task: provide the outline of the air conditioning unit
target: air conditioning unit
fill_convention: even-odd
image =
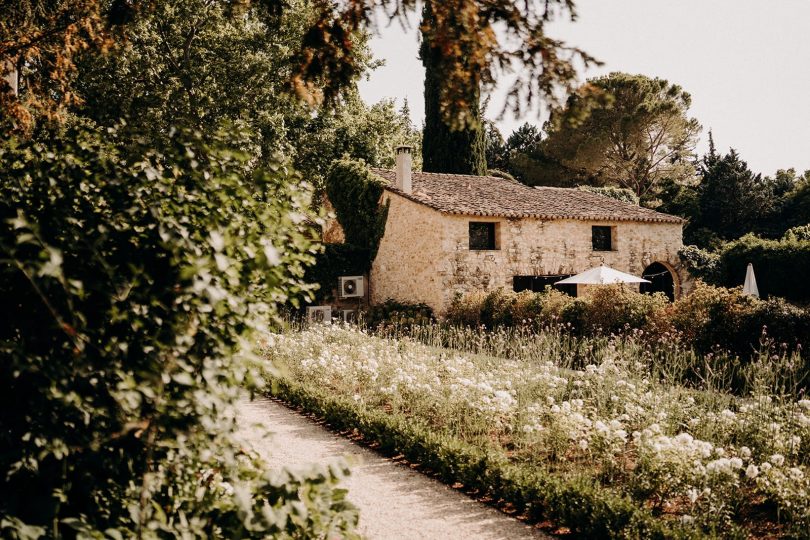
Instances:
[[[358,314],[357,310],[340,310],[340,320],[344,323],[356,324],[358,319]]]
[[[339,277],[338,288],[338,298],[354,298],[363,297],[365,293],[364,288],[364,280],[363,276],[345,276]]]
[[[306,317],[308,323],[312,323],[331,324],[332,312],[331,306],[308,306],[306,309]]]

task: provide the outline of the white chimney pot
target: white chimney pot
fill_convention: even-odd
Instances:
[[[412,146],[400,146],[396,148],[396,176],[395,187],[405,193],[412,193]]]

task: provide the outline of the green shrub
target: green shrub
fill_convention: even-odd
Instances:
[[[684,342],[703,354],[719,347],[739,356],[744,360],[756,356],[759,349],[766,344],[765,340],[781,344],[792,350],[810,338],[810,311],[793,306],[782,299],[761,300],[742,294],[740,288],[730,289],[707,285],[699,281],[692,292],[661,311],[656,322],[658,335],[667,325],[683,338]]]
[[[623,286],[594,287],[586,296],[574,298],[552,288],[540,293],[525,292],[517,293],[500,289],[488,293],[476,292],[455,298],[445,315],[444,321],[452,325],[473,327],[483,325],[489,328],[526,326],[534,329],[561,325],[566,332],[577,335],[622,334],[635,330],[643,330],[649,339],[672,338],[702,354],[708,353],[719,347],[745,360],[755,356],[762,345],[763,330],[767,329],[768,343],[785,344],[791,350],[806,344],[810,336],[810,311],[793,306],[780,299],[761,300],[740,294],[742,290],[711,286],[699,281],[692,293],[670,304],[662,294],[646,295]]]
[[[594,287],[587,296],[580,300],[582,304],[581,312],[577,313],[578,321],[570,321],[583,333],[593,334],[594,333],[619,334],[629,329],[637,329],[644,328],[654,313],[669,304],[668,300],[663,293],[651,295],[643,294],[621,285]]]
[[[797,345],[806,346],[810,341],[810,310],[802,309],[790,304],[781,298],[772,298],[767,300],[755,302],[752,310],[746,314],[747,316],[743,324],[742,335],[750,338],[761,337],[775,341],[780,346],[784,344],[787,348],[795,349]]]
[[[484,300],[488,294],[481,291],[475,291],[465,295],[459,293],[455,295],[445,313],[444,319],[450,324],[466,327],[477,327],[481,325],[481,313]]]
[[[0,146],[0,293],[5,324],[0,325],[0,537],[130,538],[139,537],[315,537],[350,534],[358,517],[334,486],[344,469],[322,470],[314,476],[271,476],[233,437],[236,426],[233,404],[245,396],[241,386],[253,378],[247,366],[255,333],[276,317],[276,306],[306,291],[302,268],[311,261],[310,187],[283,166],[249,171],[249,157],[185,132],[173,132],[165,149],[146,148],[120,134],[115,143],[106,141],[116,134],[74,129],[63,136],[43,134],[38,141],[10,141]]]
[[[801,226],[797,226],[787,230],[783,236],[783,240],[810,241],[810,224]]]
[[[806,277],[810,272],[810,242],[797,239],[769,240],[760,239],[752,235],[748,235],[726,245],[720,252],[719,277],[717,283],[729,287],[735,287],[743,284],[748,263],[752,263],[755,271],[760,294],[764,296],[776,296],[792,300],[806,302],[810,301],[810,281]]]
[[[484,299],[481,308],[481,323],[489,328],[494,328],[500,326],[513,326],[515,319],[513,315],[513,309],[516,297],[516,293],[499,288],[487,294]]]
[[[739,342],[741,331],[744,327],[744,323],[753,309],[756,301],[753,297],[742,295],[740,289],[731,289],[711,286],[698,282],[690,294],[677,300],[668,311],[669,321],[673,328],[681,334],[686,342],[702,352],[707,352],[716,346],[738,351],[742,348]],[[745,336],[746,341],[752,338],[758,341],[759,335],[754,336]]]
[[[519,326],[527,325],[539,327],[561,324],[566,308],[574,302],[574,298],[548,286],[543,293],[524,291],[517,293],[500,288],[490,292],[475,291],[466,295],[457,295],[445,313],[444,320],[450,324],[475,327],[483,324],[489,328]]]
[[[365,315],[365,320],[367,325],[372,328],[376,328],[380,326],[395,325],[401,327],[410,327],[416,325],[422,325],[431,324],[434,320],[434,315],[432,309],[427,305],[423,303],[413,303],[401,302],[390,299],[382,303],[371,306]]]
[[[678,253],[680,259],[689,273],[693,276],[701,279],[707,283],[717,283],[719,279],[719,268],[720,258],[719,254],[703,249],[693,245],[688,245],[680,249]]]

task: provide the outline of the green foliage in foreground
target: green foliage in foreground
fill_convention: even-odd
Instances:
[[[238,538],[351,536],[358,516],[334,485],[347,472],[342,466],[302,475],[267,472],[263,463],[236,442],[234,403],[246,397],[242,386],[254,379],[246,365],[256,332],[276,317],[276,304],[306,292],[302,267],[311,260],[309,187],[280,163],[248,172],[248,157],[205,143],[196,135],[174,131],[167,146],[159,151],[130,141],[129,146],[104,142],[114,134],[78,130],[25,142],[13,141],[0,148],[0,295],[5,322],[0,328],[0,535],[5,538],[69,537],[92,538]]]

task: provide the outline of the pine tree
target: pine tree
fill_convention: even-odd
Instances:
[[[446,123],[441,106],[442,100],[442,87],[445,76],[441,50],[431,47],[430,31],[434,26],[432,2],[428,1],[423,8],[422,37],[420,57],[425,68],[425,123],[422,148],[423,170],[427,172],[485,175],[487,170],[485,138],[480,106],[480,87],[469,88],[466,98],[468,109],[458,125],[451,126]]]
[[[700,173],[701,179],[699,203],[700,215],[696,226],[705,228],[725,239],[734,239],[757,229],[761,222],[769,213],[773,204],[768,187],[759,174],[754,174],[733,148],[724,157],[717,153],[712,136],[708,153],[704,157],[700,165]]]

